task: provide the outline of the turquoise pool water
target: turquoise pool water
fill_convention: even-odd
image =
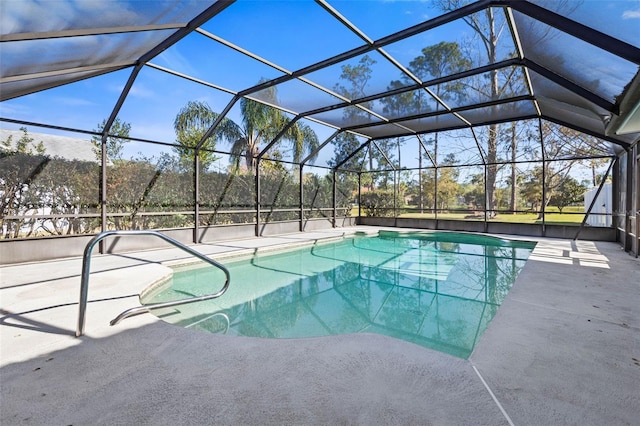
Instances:
[[[213,333],[274,338],[292,338],[366,332],[383,334],[408,341],[462,358],[467,358],[499,307],[536,243],[504,240],[476,234],[432,232],[418,233],[380,232],[378,236],[357,236],[333,242],[316,244],[291,251],[256,255],[250,258],[222,261],[230,270],[232,279],[229,289],[221,298],[155,311],[156,315],[171,323]],[[144,303],[164,301],[211,293],[225,280],[220,271],[208,266],[177,269],[172,280],[146,296]]]

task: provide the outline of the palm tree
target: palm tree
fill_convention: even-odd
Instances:
[[[240,107],[242,118],[241,126],[237,126],[237,131],[242,136],[235,140],[231,147],[232,161],[237,168],[244,156],[246,166],[249,171],[255,170],[261,146],[269,143],[291,122],[282,111],[268,105],[249,99],[243,98],[240,102]],[[306,155],[315,151],[318,146],[318,138],[312,128],[303,123],[295,123],[282,135],[281,140],[289,142],[293,151],[293,162],[300,162]],[[260,92],[260,98],[270,104],[277,104],[276,88],[272,86]],[[273,145],[272,150],[278,148]],[[281,141],[276,143],[280,145]]]
[[[212,111],[207,102],[197,101],[189,101],[179,112],[174,121],[174,127],[176,134],[176,139],[180,146],[175,148],[179,155],[182,163],[191,164],[193,156],[193,150],[197,145],[208,130],[218,118],[219,114]],[[199,152],[199,157],[202,168],[206,169],[211,163],[217,159],[214,153],[210,151],[215,150],[216,142],[220,139],[235,140],[241,136],[235,123],[228,118],[224,118],[216,128],[212,136],[208,138],[202,146],[205,150]]]
[[[281,111],[268,105],[252,100],[244,98],[240,101],[242,121],[238,124],[227,118],[222,119],[212,135],[201,147],[214,150],[217,141],[222,139],[231,142],[231,160],[237,171],[243,157],[248,171],[255,170],[257,159],[261,148],[272,141],[290,122],[289,118]],[[220,115],[213,111],[205,102],[191,101],[180,112],[174,122],[178,143],[186,148],[177,148],[182,158],[188,155]],[[303,123],[294,123],[280,139],[290,143],[294,162],[298,162],[307,155],[315,151],[319,144],[317,136],[311,127]],[[260,92],[260,98],[270,104],[277,104],[276,87],[271,87]],[[201,151],[199,155],[203,168],[215,160],[213,152]],[[283,143],[279,141],[270,149],[277,150]]]

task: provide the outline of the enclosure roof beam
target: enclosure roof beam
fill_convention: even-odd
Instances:
[[[215,89],[236,96],[237,92],[221,86],[205,81],[171,69],[149,62],[145,64],[148,65],[147,66],[172,75]]]
[[[415,90],[421,89],[430,86],[444,83],[488,72],[494,70],[517,65],[523,65],[522,61],[518,58],[512,58],[492,64],[457,73],[423,82],[419,84],[414,84],[359,98],[328,106],[318,108],[304,112],[300,115],[306,116],[310,116],[338,109],[344,108],[351,105],[374,101],[385,97],[392,96]]]
[[[336,130],[334,133],[321,144],[312,152],[300,162],[300,165],[305,165],[308,161],[316,156],[326,145],[340,134],[341,132],[340,130]]]
[[[76,73],[83,73],[103,70],[105,73],[123,69],[129,67],[136,65],[135,60],[115,63],[94,65],[54,70],[18,75],[4,77],[0,78],[0,83],[6,83],[23,81],[27,80],[45,78],[59,76]],[[2,100],[6,100],[3,96]]]
[[[510,31],[513,41],[515,48],[516,46],[517,55],[520,60],[524,59],[524,52],[521,41],[520,35],[517,27],[515,21],[513,14],[513,10],[509,7],[505,7],[505,14]],[[527,88],[530,94],[535,96],[534,89],[531,80],[529,70],[526,66],[523,69],[524,73],[525,81]],[[534,104],[538,115],[541,115],[541,112],[539,104],[537,100],[534,100]]]
[[[21,81],[40,79],[44,77],[61,76],[68,74],[90,72],[90,75],[75,79],[73,81],[79,81],[95,77],[116,71],[122,70],[135,65],[135,62],[120,62],[122,63],[94,65],[85,67],[79,67],[68,69],[47,71],[43,72],[27,74],[16,76],[0,77],[0,84]],[[59,86],[58,81],[51,81],[47,83],[40,83],[36,86],[28,86],[23,89],[9,95],[5,93],[7,91],[0,91],[0,102],[39,92]]]
[[[436,162],[428,151],[426,146],[422,138],[422,135],[418,134],[415,135],[420,145],[431,162],[433,166],[433,167],[437,167]]]
[[[491,165],[495,165],[499,166],[503,165],[520,164],[539,164],[543,162],[540,158],[536,160],[529,160],[507,161],[499,162],[499,161],[483,163],[467,163],[460,165],[459,164],[453,165],[448,164],[436,166],[423,166],[423,169],[432,169],[436,168],[441,169],[465,167],[469,167]],[[604,159],[609,160],[617,157],[613,154],[609,155],[581,156],[571,157],[571,160],[583,160]],[[561,162],[566,161],[565,157],[560,159],[545,159],[544,161],[547,163]],[[410,168],[403,168],[403,170],[411,171],[412,170],[418,170],[418,167],[412,167]],[[376,171],[393,171],[393,169],[384,169]]]
[[[483,10],[495,0],[481,0],[455,10],[382,38],[370,44],[366,44],[334,56],[288,74],[259,84],[238,93],[242,96],[257,92],[273,86],[302,76],[369,52],[376,49],[412,36],[419,33],[445,24],[470,14]]]
[[[196,144],[195,149],[196,151],[200,149],[208,138],[210,138],[214,133],[216,129],[231,109],[240,98],[237,94],[232,99],[226,106],[222,112],[217,116],[215,121],[205,133],[198,143]]]
[[[117,27],[99,28],[81,28],[57,31],[35,32],[4,34],[0,35],[0,42],[28,41],[46,39],[51,39],[72,37],[85,36],[93,36],[111,34],[131,33],[135,32],[158,31],[183,28],[187,25],[183,23],[167,23],[165,24],[155,24]]]
[[[487,165],[487,161],[485,157],[478,139],[473,125],[472,127],[471,125],[470,130],[471,132],[473,137],[481,159],[482,159],[483,164]]]
[[[293,74],[288,70],[253,53],[230,42],[205,30],[201,28],[196,28],[195,31],[200,34],[219,43],[253,59],[277,70],[287,75]]]
[[[340,168],[347,162],[356,155],[363,149],[370,144],[370,143],[372,139],[368,139],[367,141],[363,143],[356,149],[344,159],[333,168],[334,171]]]
[[[628,150],[631,145],[630,143],[618,140],[605,135],[567,122],[554,117],[548,116],[544,114],[540,117],[548,121],[570,128],[579,132],[587,134],[600,139],[605,140],[612,143],[620,146],[626,150]]]
[[[21,125],[22,126],[31,126],[44,128],[63,131],[67,132],[71,132],[85,134],[95,136],[100,136],[103,134],[101,132],[85,130],[54,125],[50,125],[27,121],[8,118],[0,117],[0,122],[4,122]]]
[[[186,25],[178,30],[162,42],[157,45],[140,58],[139,62],[146,63],[182,39],[215,16],[224,10],[229,6],[235,2],[235,0],[218,0],[213,4],[197,16]]]
[[[291,129],[297,122],[302,116],[298,115],[288,122],[285,126],[265,147],[258,155],[256,159],[261,160],[270,148],[271,148]]]
[[[497,2],[509,5],[513,9],[518,11],[536,20],[544,23],[622,58],[640,65],[640,48],[632,45],[582,24],[528,1],[512,0],[506,0],[503,2]]]
[[[369,45],[373,45],[374,41],[365,34],[324,0],[317,0],[315,1],[336,19]],[[386,52],[381,46],[377,46],[376,51],[383,57],[396,67],[402,74],[408,77],[416,83],[420,84],[423,82],[408,69],[400,63],[393,57]],[[443,100],[439,98],[431,91],[427,88],[423,87],[426,92],[446,109],[450,111],[450,108]]]
[[[390,120],[386,122],[372,122],[346,127],[342,129],[348,131],[368,128],[378,126],[382,124],[393,124],[410,120],[432,117],[454,113],[462,113],[465,111],[487,107],[521,101],[532,101],[534,98],[530,95],[523,95],[514,97],[496,100],[480,103],[470,105],[453,109],[450,111],[446,111],[430,112],[408,116],[404,116]],[[372,139],[386,139],[390,136],[378,137]],[[512,121],[520,118],[511,118]],[[439,129],[432,129],[435,131]]]
[[[536,114],[523,115],[516,118],[511,117],[507,118],[490,120],[474,123],[473,126],[477,127],[494,124],[508,123],[514,121],[521,121],[541,118]],[[438,132],[452,131],[453,130],[467,129],[470,127],[465,124],[459,124],[461,125],[450,126],[437,129],[432,129],[418,132],[414,131],[395,135],[392,137],[403,137],[414,136],[418,134],[422,135],[426,135]],[[383,137],[370,138],[373,140],[389,139],[388,135]],[[593,135],[597,137],[601,136]]]
[[[234,0],[218,0],[213,4],[185,25],[181,25],[175,32],[148,51],[135,61],[113,64],[100,64],[99,67],[105,71],[102,74],[123,69],[131,66],[138,67],[150,60],[185,37],[199,26],[203,24],[236,1]],[[0,95],[0,101],[1,101],[38,92],[59,86],[59,82],[50,82],[52,83],[30,87],[10,98]],[[72,82],[80,81],[100,74],[98,72],[89,76],[83,75],[72,80],[63,82],[66,84]],[[68,70],[58,70],[56,75],[61,75],[79,71],[78,69]],[[29,74],[25,78],[39,78],[43,75]],[[139,69],[131,73],[137,75]],[[9,80],[2,79],[0,82],[6,82]]]
[[[526,58],[521,61],[525,67],[539,74],[564,88],[614,114],[619,115],[619,107],[605,99],[599,96],[579,85],[565,78],[542,66],[536,62]]]
[[[112,125],[120,111],[120,110],[134,83],[136,78],[143,66],[143,64],[139,63],[133,69],[117,101],[112,110],[110,115],[106,121],[104,126],[102,130],[102,137],[105,138],[109,132]]]
[[[397,169],[394,164],[393,164],[385,153],[380,147],[377,143],[376,141],[372,141],[373,144],[378,150],[384,158],[389,165],[391,166],[394,171],[398,170]]]

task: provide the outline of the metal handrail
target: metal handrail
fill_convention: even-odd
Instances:
[[[212,265],[222,270],[226,277],[224,285],[217,293],[190,298],[152,304],[132,308],[123,312],[109,323],[113,325],[130,316],[146,313],[153,309],[169,307],[201,301],[207,300],[219,297],[227,290],[230,282],[230,274],[227,268],[223,265],[212,259],[157,231],[143,230],[115,230],[103,232],[95,236],[87,245],[84,250],[80,293],[79,312],[76,334],[76,338],[84,335],[84,330],[88,293],[88,285],[90,273],[91,252],[96,244],[105,238],[112,236],[135,235],[146,235],[158,237],[176,247],[191,254],[199,259]]]

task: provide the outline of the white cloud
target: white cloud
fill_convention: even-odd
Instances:
[[[32,109],[29,107],[21,104],[14,101],[6,101],[0,104],[0,116],[6,117],[31,119]],[[7,126],[7,123],[2,123],[3,128]]]
[[[624,19],[640,19],[640,10],[627,10],[623,12],[622,17]]]
[[[130,96],[133,96],[139,98],[153,98],[155,95],[155,91],[141,85],[136,85],[134,84],[131,89],[129,93]]]
[[[62,105],[71,106],[92,106],[96,105],[96,103],[86,99],[73,97],[59,97],[54,101]]]
[[[174,47],[165,51],[157,57],[156,61],[160,64],[165,66],[170,69],[190,75],[196,75],[196,70],[191,65],[190,61],[178,51],[177,46]]]

